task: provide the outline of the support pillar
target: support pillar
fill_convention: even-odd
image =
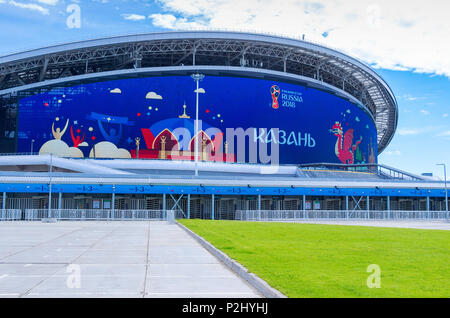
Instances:
[[[387,196],[387,215],[389,220],[391,218],[390,211],[390,198],[391,197]]]
[[[115,216],[115,192],[112,193],[111,202],[111,219],[114,220]],[[113,190],[114,192],[114,189]]]
[[[370,204],[370,198],[368,195],[366,198],[366,206],[367,218],[369,218]]]
[[[61,215],[62,201],[62,192],[59,192],[58,195],[58,219],[61,219]]]
[[[302,200],[303,216],[305,220],[306,218],[306,195],[303,195]]]
[[[215,202],[214,198],[215,200],[215,196],[216,195],[212,194],[211,199],[211,205],[212,203],[211,212],[211,219],[214,220],[215,218],[214,214],[215,210]]]
[[[164,192],[163,197],[163,211],[166,212],[166,195]]]
[[[258,219],[261,219],[261,195],[258,195],[257,200],[257,205],[258,215]]]
[[[350,218],[349,217],[349,198],[347,195],[345,198],[345,203],[346,215],[346,219]]]
[[[190,194],[188,194],[187,197],[187,219],[190,219]]]
[[[428,195],[426,199],[426,205],[427,217],[429,220],[430,216],[430,198]]]
[[[2,201],[2,208],[1,219],[4,220],[6,219],[6,192],[3,192]]]

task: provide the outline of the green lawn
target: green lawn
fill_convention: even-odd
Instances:
[[[267,282],[272,286],[290,297],[450,297],[450,231],[349,226],[304,224],[197,220],[179,220],[185,225]],[[366,271],[369,264],[379,264],[381,271],[381,288],[368,288],[366,282],[370,273]]]

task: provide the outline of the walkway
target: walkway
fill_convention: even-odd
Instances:
[[[156,221],[118,222],[65,222],[51,223],[29,222],[0,222],[0,297],[261,297],[256,291],[227,268],[178,226]]]

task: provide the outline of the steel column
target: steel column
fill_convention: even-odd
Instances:
[[[114,219],[115,217],[115,192],[112,193],[111,202],[111,219]],[[114,188],[113,189],[114,191]]]
[[[166,195],[164,192],[163,197],[163,210],[165,213],[166,209]]]
[[[257,205],[259,220],[261,217],[261,195],[258,195],[257,199],[258,201],[257,200]]]
[[[49,218],[51,217],[52,201],[52,179],[53,161],[53,156],[51,152],[50,154],[50,161],[49,180],[49,186],[48,205],[48,213],[47,217]]]
[[[428,195],[426,199],[426,205],[427,217],[429,220],[430,216],[430,198]]]
[[[368,195],[366,198],[366,204],[367,218],[369,218],[370,202],[370,198]]]
[[[345,198],[346,217],[348,220],[349,214],[349,198],[347,195]]]
[[[62,192],[59,192],[58,195],[58,219],[62,218],[61,217],[62,200]]]
[[[211,218],[212,220],[216,219],[214,217],[214,200],[215,196],[216,195],[212,194],[211,199],[212,203],[211,201],[212,206],[211,211]]]
[[[2,212],[1,217],[3,221],[6,217],[6,192],[3,192],[2,205]]]
[[[390,196],[387,196],[387,211],[388,219],[392,218],[391,217],[390,212]]]
[[[190,194],[188,194],[187,197],[187,219],[190,219]]]
[[[306,220],[306,195],[303,195],[302,200],[303,214],[303,216]]]

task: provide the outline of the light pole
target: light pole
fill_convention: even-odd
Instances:
[[[35,141],[33,138],[31,141],[31,147],[30,151],[31,153],[29,154],[33,155],[33,146]]]
[[[445,163],[439,163],[441,164],[436,164],[444,167],[444,179],[445,195],[445,199],[446,215],[447,220],[449,216],[448,213],[448,202],[447,185],[446,168],[446,167]]]
[[[50,153],[50,160],[49,177],[49,194],[48,211],[48,218],[52,217],[51,216],[51,211],[52,205],[51,200],[52,202],[52,153]]]
[[[196,110],[195,131],[194,130],[195,137],[195,149],[194,153],[195,159],[195,176],[198,176],[198,112],[199,92],[199,81],[204,80],[202,79],[206,76],[205,75],[197,73],[191,75],[192,79],[196,82]]]

